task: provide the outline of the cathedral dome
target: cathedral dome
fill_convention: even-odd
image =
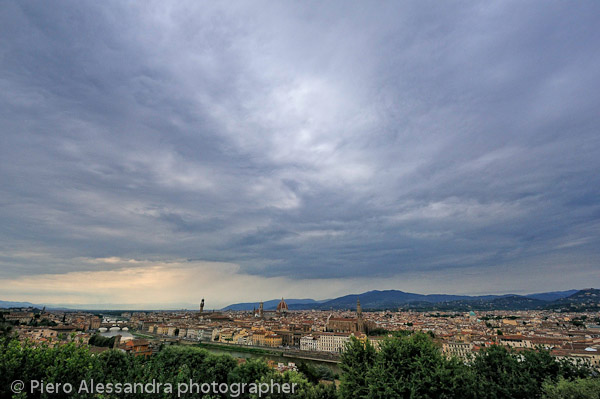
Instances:
[[[277,306],[277,312],[283,313],[281,312],[287,312],[288,310],[288,306],[286,302],[285,302],[283,298],[282,299]]]

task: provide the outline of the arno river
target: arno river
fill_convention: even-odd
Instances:
[[[117,335],[121,335],[122,339],[127,339],[132,338],[133,340],[134,336],[132,334],[127,331],[118,330],[116,331],[111,331],[101,332],[100,335],[105,337],[109,337],[109,338]]]

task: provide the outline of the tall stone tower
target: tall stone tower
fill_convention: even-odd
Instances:
[[[357,298],[357,327],[359,332],[364,333],[365,333],[365,326],[362,313],[362,310],[359,298]]]
[[[262,318],[264,317],[264,308],[262,300],[259,305],[259,317]]]
[[[204,298],[202,298],[200,305],[200,312],[202,315],[204,308]]]

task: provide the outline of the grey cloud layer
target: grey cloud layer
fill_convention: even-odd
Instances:
[[[86,270],[97,265],[77,261],[81,258],[193,259],[239,263],[245,273],[296,278],[401,275],[405,272],[450,273],[457,267],[500,268],[508,264],[522,264],[535,270],[555,255],[583,271],[597,271],[600,252],[600,116],[600,53],[600,34],[594,20],[600,6],[593,1],[573,3],[501,2],[475,5],[461,2],[396,4],[302,3],[185,3],[5,2],[0,13],[0,221],[0,274],[7,276]]]

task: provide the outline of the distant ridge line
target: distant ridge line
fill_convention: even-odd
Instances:
[[[591,288],[582,290],[553,291],[523,295],[512,294],[471,296],[467,295],[435,294],[420,294],[410,293],[398,290],[374,290],[358,294],[351,294],[324,301],[317,301],[309,299],[297,300],[285,300],[291,310],[332,310],[354,309],[356,305],[356,301],[359,297],[364,310],[396,310],[400,308],[420,310],[465,310],[469,309],[492,310],[506,310],[539,309],[551,308],[572,303],[581,303],[581,298],[597,298],[596,302],[588,301],[590,303],[600,302],[600,290]],[[248,302],[229,305],[221,310],[251,310],[258,307],[258,302]],[[279,300],[264,301],[264,308],[269,311],[275,308]]]

